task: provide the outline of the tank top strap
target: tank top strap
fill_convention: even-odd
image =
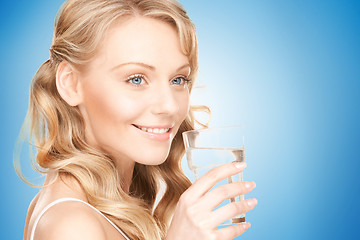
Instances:
[[[40,213],[36,219],[32,228],[31,234],[30,236],[30,240],[34,240],[34,236],[36,227],[42,216],[45,212],[53,206],[59,203],[65,202],[72,201],[80,202],[85,204],[97,212],[101,215],[118,231],[126,240],[130,240],[121,229],[120,229],[108,218],[101,212],[93,206],[86,202],[76,198],[61,198],[52,202],[45,207]]]

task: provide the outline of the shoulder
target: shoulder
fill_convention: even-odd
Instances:
[[[24,230],[24,234],[23,239],[27,239],[29,224],[32,214],[33,216],[34,209],[38,200],[39,196],[39,194],[37,194],[31,202],[28,208],[28,209],[26,217],[25,225]]]
[[[88,206],[80,202],[70,201],[56,204],[47,210],[40,219],[36,228],[35,235],[35,239],[40,240],[44,239],[53,240],[58,240],[87,239],[91,240],[100,239],[98,240],[106,239],[106,233],[99,218],[99,214]]]

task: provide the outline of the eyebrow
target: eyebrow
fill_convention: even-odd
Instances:
[[[111,71],[115,71],[114,70],[122,67],[128,65],[136,65],[149,69],[153,71],[157,69],[153,66],[140,62],[126,62],[128,63],[124,63],[114,66],[116,67],[111,68]],[[178,71],[179,71],[183,69],[189,67],[190,69],[190,64],[187,63],[183,65],[177,69],[175,70]]]

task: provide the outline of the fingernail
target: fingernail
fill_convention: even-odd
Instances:
[[[235,162],[234,164],[236,168],[241,169],[239,168],[244,168],[248,165],[244,162]]]
[[[246,230],[252,225],[248,222],[246,222],[242,224],[244,229],[245,230]]]
[[[255,207],[253,206],[257,205],[258,202],[257,199],[253,198],[254,199],[247,199],[247,204],[251,207]]]
[[[255,182],[245,182],[245,188],[249,189],[253,188],[257,187],[256,186]]]

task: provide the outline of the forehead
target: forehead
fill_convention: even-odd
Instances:
[[[184,55],[181,49],[179,37],[175,27],[163,21],[147,17],[136,16],[136,17],[121,18],[112,24],[106,33],[103,40],[98,48],[97,55],[94,60],[98,64],[104,63],[108,64],[112,62],[120,63],[127,62],[143,62],[148,64],[157,66],[168,65],[172,63],[178,67],[179,64],[182,65],[189,62],[188,57]]]

